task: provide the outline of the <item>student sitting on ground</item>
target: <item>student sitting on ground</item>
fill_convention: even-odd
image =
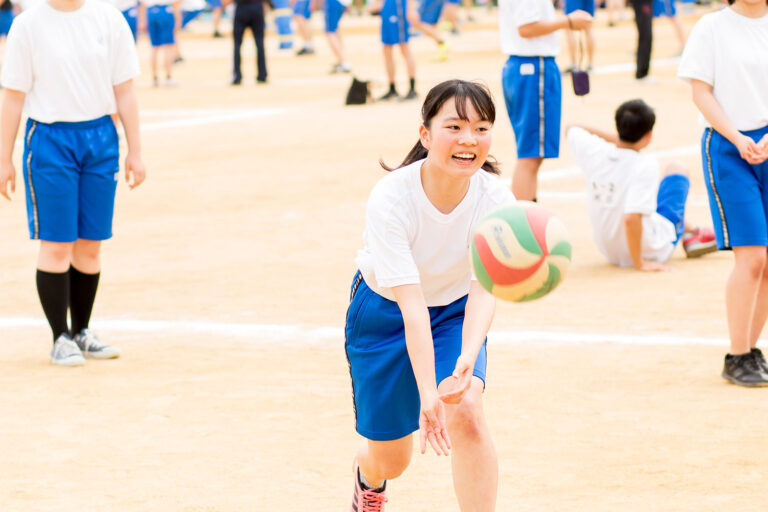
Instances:
[[[615,115],[617,134],[577,125],[569,126],[566,131],[569,147],[585,177],[587,188],[587,200],[595,241],[599,250],[612,264],[644,271],[668,270],[663,264],[669,259],[678,241],[682,238],[684,249],[688,257],[696,257],[717,250],[714,234],[711,229],[689,227],[684,220],[685,205],[690,183],[686,167],[678,162],[667,166],[662,180],[659,164],[654,158],[639,153],[650,144],[655,118],[654,111],[640,99],[624,102],[617,110]]]

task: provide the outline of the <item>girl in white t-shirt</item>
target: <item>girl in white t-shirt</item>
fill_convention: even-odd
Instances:
[[[140,152],[138,110],[132,79],[140,73],[132,32],[122,14],[112,6],[99,0],[44,0],[18,15],[9,34],[0,80],[4,89],[0,127],[0,193],[8,199],[15,190],[14,145],[23,111],[28,117],[24,139],[23,170],[30,237],[40,241],[36,280],[40,301],[53,333],[54,344],[50,363],[66,366],[83,365],[84,357],[111,358],[119,356],[120,350],[102,343],[88,328],[99,279],[101,241],[111,238],[114,200],[119,168],[119,148],[117,131],[109,115],[118,113],[124,127],[128,148],[125,164],[127,180],[133,189],[144,181],[145,171]],[[72,320],[71,330],[67,321],[68,311]]]
[[[768,79],[768,5],[765,0],[729,0],[730,7],[704,16],[695,25],[684,51],[678,75],[691,81],[694,102],[705,119],[707,127],[702,138],[702,158],[711,211],[719,249],[733,250],[735,263],[726,287],[726,309],[732,351],[725,357],[723,377],[737,384],[747,386],[768,386],[768,364],[756,345],[768,317],[768,267],[766,253],[768,246],[768,113],[768,94],[764,91]]]
[[[355,458],[355,489],[352,508],[360,512],[381,511],[386,481],[400,475],[411,462],[413,432],[419,429],[422,454],[429,443],[438,455],[453,452],[454,486],[462,510],[493,510],[497,487],[497,459],[482,410],[486,362],[485,338],[494,314],[496,300],[473,279],[468,261],[471,232],[476,222],[495,207],[514,200],[511,192],[492,175],[499,173],[489,153],[495,110],[489,91],[481,85],[453,79],[433,87],[423,105],[419,140],[400,166],[378,182],[371,193],[367,207],[364,246],[356,260],[359,270],[354,278],[346,321],[346,349],[352,380],[357,432],[367,439]]]

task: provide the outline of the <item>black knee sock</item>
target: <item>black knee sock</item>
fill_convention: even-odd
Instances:
[[[44,271],[38,269],[36,276],[38,295],[46,317],[52,330],[54,342],[62,333],[68,333],[67,315],[70,287],[70,277],[69,272],[59,273],[52,273]]]
[[[411,91],[415,90],[415,78],[410,78],[409,82],[410,88]]]
[[[100,273],[92,274],[87,274],[79,271],[72,265],[69,270],[70,282],[69,303],[73,335],[80,333],[81,330],[88,327],[99,281]]]
[[[395,84],[394,82],[390,82],[389,87],[389,91],[390,93],[395,92],[396,94],[396,89]]]

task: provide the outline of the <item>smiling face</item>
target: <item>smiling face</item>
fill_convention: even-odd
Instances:
[[[422,145],[429,151],[427,161],[430,167],[440,170],[452,178],[469,178],[482,166],[488,156],[491,143],[491,133],[492,123],[482,118],[467,97],[462,113],[458,112],[455,98],[451,98],[444,102],[438,113],[429,120],[429,126],[420,126],[420,137]]]

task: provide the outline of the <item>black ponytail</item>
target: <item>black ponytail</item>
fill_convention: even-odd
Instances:
[[[495,120],[495,108],[491,94],[487,87],[482,84],[460,80],[450,80],[441,83],[432,88],[426,96],[421,112],[423,125],[429,129],[431,121],[447,101],[454,98],[457,113],[461,119],[468,120],[466,104],[468,99],[476,111],[480,116],[482,120],[493,124]],[[419,139],[398,167],[390,167],[380,158],[379,163],[385,170],[390,171],[400,168],[427,157],[428,152]],[[497,175],[501,173],[496,159],[489,155],[481,167],[484,171]]]

